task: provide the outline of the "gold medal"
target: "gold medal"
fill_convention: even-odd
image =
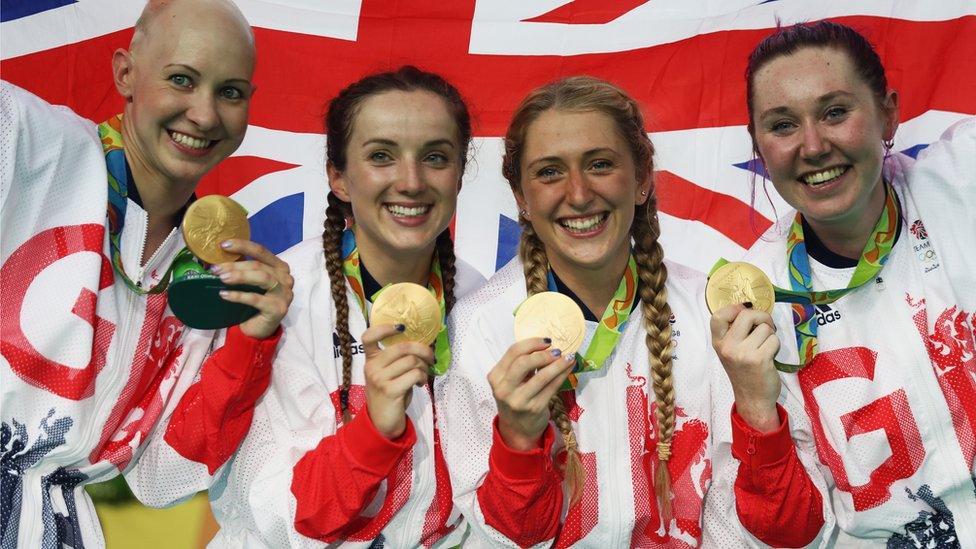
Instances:
[[[208,195],[193,202],[187,209],[182,224],[182,230],[187,246],[196,257],[209,264],[215,264],[235,261],[240,258],[239,254],[228,252],[220,247],[220,243],[231,238],[250,240],[250,231],[246,210],[236,202],[228,197],[217,195]]]
[[[515,337],[517,341],[535,337],[552,338],[551,348],[561,350],[564,356],[575,354],[582,345],[585,334],[585,323],[583,314],[578,305],[570,298],[557,292],[550,292],[537,293],[525,300],[518,308],[515,314]]]
[[[774,288],[769,278],[758,268],[748,263],[742,262],[729,262],[713,272],[709,278],[705,290],[705,297],[707,306],[712,313],[728,305],[749,302],[753,303],[753,308],[767,313],[771,313],[775,298]]]
[[[382,290],[373,304],[369,316],[370,324],[404,324],[405,331],[384,339],[382,343],[387,346],[403,341],[414,341],[429,345],[434,342],[442,327],[440,308],[436,299],[428,289],[413,283],[405,282],[390,285]]]

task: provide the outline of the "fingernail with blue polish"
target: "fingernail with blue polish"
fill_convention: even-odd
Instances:
[[[561,355],[562,353],[563,352],[559,349],[552,349],[551,351],[550,349],[550,353],[553,357],[557,357]]]
[[[398,332],[404,332],[406,328],[404,324],[397,324],[396,323],[395,328]]]
[[[543,342],[548,345],[552,343],[552,339],[548,337],[544,337],[546,338],[543,338]]]
[[[743,306],[748,309],[752,309],[753,307],[753,303],[748,301],[743,303]]]

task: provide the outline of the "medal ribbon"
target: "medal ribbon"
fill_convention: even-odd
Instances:
[[[815,316],[815,305],[832,303],[869,281],[874,280],[888,259],[901,221],[899,207],[893,190],[885,183],[886,199],[881,215],[864,247],[854,272],[847,286],[843,288],[816,292],[812,288],[812,275],[804,238],[801,213],[797,212],[792,224],[787,240],[787,255],[789,259],[789,277],[791,289],[785,289],[774,286],[775,301],[790,303],[792,308],[797,346],[800,361],[798,365],[784,364],[776,361],[776,368],[783,372],[794,373],[811,362],[818,352],[818,326]],[[722,259],[713,267],[712,272],[728,262]]]
[[[638,273],[635,259],[631,253],[628,259],[628,263],[617,289],[602,316],[592,339],[585,352],[576,354],[576,364],[560,390],[575,390],[578,383],[576,373],[597,370],[603,367],[606,360],[614,350],[623,328],[629,319],[637,294]],[[548,290],[558,291],[551,269],[548,274]]]
[[[121,133],[122,115],[119,114],[98,125],[98,131],[103,147],[107,170],[108,195],[107,214],[112,266],[128,288],[139,295],[156,294],[164,292],[168,286],[174,267],[187,248],[182,249],[163,275],[159,283],[148,289],[144,289],[130,279],[125,272],[121,257],[121,235],[124,224],[128,198],[129,177],[124,152],[123,139]]]
[[[445,373],[451,362],[451,353],[448,339],[446,323],[446,304],[443,281],[437,253],[435,251],[428,279],[428,289],[437,301],[441,314],[441,328],[435,340],[434,347],[436,362],[430,369],[436,376]],[[343,232],[342,243],[342,268],[347,281],[356,297],[364,317],[368,323],[369,316],[367,312],[365,290],[362,279],[360,258],[353,231],[348,228]],[[371,302],[384,290],[382,289],[370,297]]]

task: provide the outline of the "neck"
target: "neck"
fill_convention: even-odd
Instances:
[[[596,318],[601,318],[619,286],[620,281],[627,266],[629,255],[629,248],[625,254],[595,269],[589,269],[576,267],[568,268],[550,260],[552,268],[559,277],[579,298]]]
[[[433,243],[425,250],[406,253],[392,253],[387,249],[381,249],[373,246],[369,239],[360,239],[357,233],[357,247],[359,251],[360,259],[374,279],[382,286],[393,283],[406,282],[411,282],[427,287],[434,250]]]
[[[178,223],[177,215],[193,194],[197,182],[172,182],[151,168],[144,155],[137,146],[125,147],[125,156],[132,173],[132,183],[137,187],[143,208],[148,214],[148,230],[143,261],[150,257]],[[131,125],[131,117],[123,117],[122,130],[123,143],[133,144],[138,142],[133,136]]]
[[[853,214],[835,220],[823,221],[805,218],[807,223],[828,250],[844,257],[857,260],[861,257],[863,250],[874,230],[885,206],[886,186],[883,182],[876,185],[867,199],[867,204],[862,208],[856,208],[861,214]]]

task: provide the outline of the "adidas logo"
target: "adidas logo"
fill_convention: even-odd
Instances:
[[[825,304],[820,304],[816,305],[815,304],[817,321],[818,326],[823,326],[832,323],[841,319],[841,312],[838,310],[834,310]]]
[[[334,350],[334,358],[341,358],[339,334],[334,331],[332,335]],[[364,346],[354,339],[350,346],[352,355],[363,354],[365,353]]]

